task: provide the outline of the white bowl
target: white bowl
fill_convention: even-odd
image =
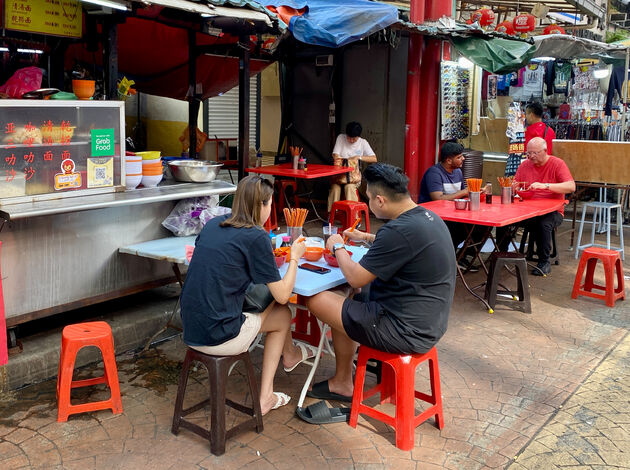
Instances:
[[[163,176],[162,174],[158,175],[143,175],[141,181],[142,185],[146,187],[154,187],[158,185],[161,180],[162,180]]]
[[[141,183],[142,179],[143,178],[141,174],[135,175],[131,175],[127,174],[126,176],[125,174],[125,185],[128,190],[134,189]]]
[[[125,162],[126,173],[132,173],[130,174],[137,173],[141,173],[142,171],[142,166],[141,162]],[[136,171],[131,171],[133,170],[138,170]]]

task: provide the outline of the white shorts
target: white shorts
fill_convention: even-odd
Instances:
[[[213,346],[190,346],[191,348],[206,354],[224,356],[237,355],[247,351],[260,331],[262,322],[261,315],[253,313],[243,313],[245,316],[245,320],[241,327],[239,334],[235,337],[221,344]]]

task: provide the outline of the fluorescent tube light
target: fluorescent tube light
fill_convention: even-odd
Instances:
[[[17,52],[21,53],[30,54],[43,54],[43,50],[35,49],[29,49],[19,48],[18,47]]]
[[[0,52],[7,52],[10,50],[6,47],[0,47]]]
[[[128,10],[128,7],[124,4],[118,3],[114,1],[106,0],[80,0],[86,3],[88,3],[111,8],[126,11]]]

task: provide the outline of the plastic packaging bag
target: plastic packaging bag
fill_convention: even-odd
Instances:
[[[17,70],[4,85],[0,86],[0,92],[8,95],[12,98],[21,98],[23,94],[41,88],[43,74],[42,69],[32,66]]]
[[[189,198],[178,202],[167,218],[161,224],[177,236],[189,236],[198,234],[204,226],[200,219],[200,215],[203,211],[212,207],[216,208],[218,205],[218,196],[203,196],[205,197]]]
[[[209,220],[215,217],[222,215],[231,213],[231,209],[227,207],[217,206],[215,207],[211,207],[202,211],[199,215],[199,219],[204,227]]]

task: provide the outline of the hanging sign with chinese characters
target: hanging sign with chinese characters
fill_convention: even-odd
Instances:
[[[47,34],[59,36],[80,38],[82,34],[82,11],[81,2],[77,0],[5,0],[4,5],[5,19],[4,23],[5,29]]]

